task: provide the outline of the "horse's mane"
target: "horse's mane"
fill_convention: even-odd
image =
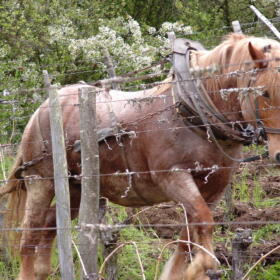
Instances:
[[[258,37],[248,36],[241,34],[231,33],[226,36],[221,44],[209,51],[197,52],[197,61],[200,67],[205,67],[213,65],[218,65],[220,68],[220,74],[222,75],[239,70],[248,71],[257,67],[253,61],[248,49],[249,42],[258,50],[264,53],[265,57],[268,61],[265,70],[262,75],[266,85],[273,85],[270,90],[272,96],[275,96],[277,91],[275,89],[277,88],[276,83],[280,81],[280,75],[278,72],[279,62],[276,58],[280,58],[280,43],[272,39]],[[226,78],[228,83],[233,83],[231,86],[230,84],[226,87],[244,87],[248,86],[248,80],[252,76],[246,75],[236,79],[237,84],[236,85],[232,79]],[[209,92],[218,90],[225,79],[221,78],[217,78],[215,79],[211,79],[206,82],[206,86]]]

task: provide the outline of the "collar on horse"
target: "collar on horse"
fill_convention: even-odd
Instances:
[[[260,139],[265,140],[267,139],[266,131],[270,133],[279,133],[280,130],[271,129],[264,126],[260,119],[257,98],[255,99],[256,107],[255,114],[256,116],[257,126],[255,130],[249,123],[246,128],[237,123],[231,122],[216,108],[200,80],[193,78],[190,69],[190,52],[193,50],[205,50],[203,46],[200,43],[190,40],[178,38],[173,42],[173,48],[172,59],[176,83],[172,90],[175,92],[175,99],[179,114],[184,117],[184,121],[186,125],[196,125],[205,130],[223,154],[232,160],[240,162],[248,162],[261,159],[268,156],[268,151],[263,154],[243,159],[236,159],[227,154],[220,145],[217,139],[226,140],[232,140],[247,145],[254,143],[258,143]]]

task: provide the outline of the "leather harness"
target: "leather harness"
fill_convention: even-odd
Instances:
[[[187,126],[196,125],[207,132],[207,133],[215,143],[219,149],[224,155],[232,160],[239,162],[248,162],[258,160],[268,156],[268,151],[263,154],[243,159],[237,159],[232,157],[226,153],[219,143],[218,139],[223,140],[231,140],[239,142],[246,145],[262,142],[267,139],[266,133],[280,134],[280,129],[265,127],[260,118],[259,112],[258,99],[255,97],[255,112],[257,127],[254,129],[252,125],[248,124],[246,128],[236,123],[230,121],[222,114],[218,110],[211,100],[201,81],[192,77],[190,66],[190,52],[193,50],[205,50],[203,46],[200,43],[190,40],[178,38],[174,40],[173,47],[172,59],[174,70],[176,83],[173,89],[175,93],[175,97],[179,114],[184,117],[184,121]]]

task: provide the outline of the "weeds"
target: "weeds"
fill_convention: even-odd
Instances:
[[[157,234],[154,230],[141,227],[141,223],[149,224],[149,221],[144,221],[139,215],[135,214],[135,220],[140,225],[136,228],[132,227],[123,228],[120,232],[119,243],[128,243],[118,253],[118,272],[117,279],[125,280],[136,279],[142,279],[142,273],[136,253],[134,244],[129,243],[133,241],[136,243],[147,280],[153,280],[158,257],[165,243]],[[232,186],[233,200],[251,204],[249,206],[259,208],[272,207],[279,205],[280,201],[275,198],[268,198],[262,187],[260,176],[268,176],[272,174],[277,175],[277,170],[268,170],[264,169],[261,174],[252,173],[246,165],[236,177]],[[263,266],[259,265],[251,274],[251,279],[260,280],[278,280],[280,273],[280,261],[270,266]],[[271,224],[262,227],[253,233],[254,246],[259,246],[268,240],[272,240],[280,234],[280,225]],[[15,259],[7,259],[2,257],[0,264],[0,280],[6,280],[15,279],[18,272],[19,262]],[[127,220],[129,217],[125,208],[114,205],[110,205],[109,210],[106,215],[107,223],[112,224],[121,223]],[[230,251],[233,232],[226,228],[218,226],[214,234],[214,241],[221,243]],[[8,173],[7,171],[12,165],[13,160],[11,156],[5,157],[1,156],[0,180],[6,179]],[[56,280],[60,279],[57,250],[53,250],[52,261],[53,272],[48,280]],[[170,256],[176,245],[164,251],[161,268]],[[73,252],[76,275],[76,279],[79,279],[80,267],[79,261],[75,252]],[[222,280],[229,280],[231,276],[231,270],[229,266],[221,267],[225,272]],[[99,262],[102,263],[104,258],[101,248],[99,254]],[[73,235],[74,240],[78,240],[78,232],[74,230]],[[225,201],[220,204],[221,209],[226,209]],[[72,226],[77,225],[77,221],[74,221]],[[1,251],[1,256],[4,256],[4,251]],[[179,207],[178,211],[183,212]],[[249,268],[250,263],[246,264]]]
[[[280,225],[278,224],[270,224],[264,226],[258,230],[253,234],[253,240],[255,244],[259,244],[258,243],[263,241],[264,240],[268,240],[272,239],[274,235],[280,235]]]
[[[279,261],[274,264],[266,267],[259,266],[249,275],[251,275],[250,279],[259,280],[279,280],[280,272],[280,261]]]
[[[233,186],[233,198],[236,200],[243,202],[247,202],[250,200],[250,196],[248,186],[248,178],[250,174],[248,168],[244,167],[246,168],[243,168],[241,174],[237,177],[235,178]]]

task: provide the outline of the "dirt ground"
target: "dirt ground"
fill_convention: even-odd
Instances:
[[[215,247],[216,255],[222,264],[227,265],[232,265],[232,251],[231,242],[234,235],[241,228],[246,229],[250,228],[254,232],[265,226],[262,222],[275,221],[279,221],[280,213],[280,176],[276,175],[270,175],[265,168],[259,167],[255,165],[247,165],[248,173],[246,179],[246,183],[248,186],[249,192],[253,192],[254,183],[257,179],[264,191],[264,200],[278,199],[278,202],[272,207],[256,207],[250,201],[246,202],[240,202],[234,199],[232,208],[230,221],[235,224],[220,226],[214,235],[219,239],[215,243]],[[139,214],[135,215],[137,210],[129,210],[129,214],[135,216],[133,223],[137,223],[150,224],[160,238],[167,239],[173,239],[179,236],[180,228],[179,224],[184,222],[184,217],[182,209],[178,206],[171,204],[161,205],[146,209]],[[279,232],[274,234],[272,229],[272,236],[267,240],[261,240],[252,244],[249,248],[246,253],[250,263],[256,262],[262,256],[280,244],[280,236]],[[215,222],[229,221],[224,207],[218,206],[213,212]],[[265,260],[263,264],[272,264],[280,260],[280,249],[272,254]],[[241,224],[244,222],[257,222],[260,224]],[[152,226],[156,224],[161,224],[161,226]],[[239,175],[243,171],[239,169]],[[174,227],[174,223],[179,225]]]

